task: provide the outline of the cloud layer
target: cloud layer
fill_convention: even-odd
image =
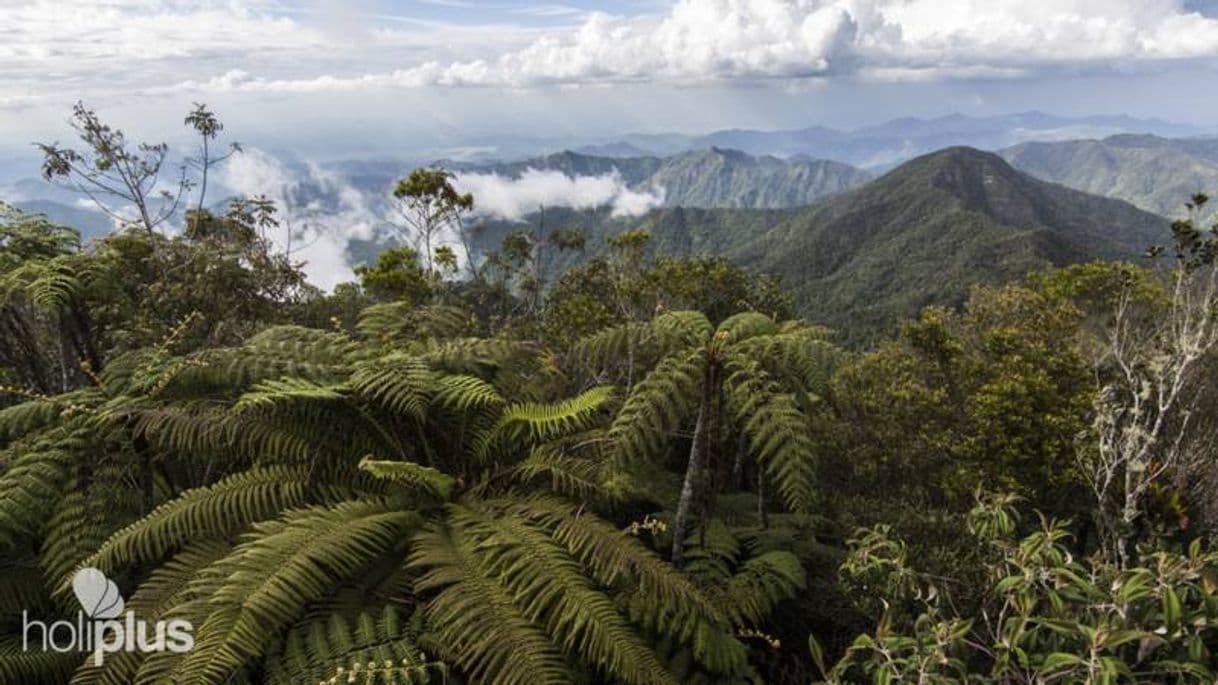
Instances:
[[[221,168],[218,181],[234,196],[264,196],[275,201],[281,226],[268,236],[279,251],[286,251],[294,261],[301,261],[311,283],[328,291],[341,282],[355,280],[347,255],[348,241],[352,239],[371,239],[382,220],[370,207],[364,195],[334,174],[314,164],[306,164],[302,170],[289,169],[277,159],[257,149],[249,149],[229,159]]]
[[[1047,68],[1106,69],[1126,64],[1218,57],[1218,21],[1183,0],[679,0],[657,15],[615,16],[601,12],[585,15],[552,5],[521,6],[501,15],[466,8],[463,22],[354,11],[362,5],[330,2],[283,3],[266,0],[35,0],[0,4],[0,107],[22,107],[66,89],[82,96],[98,86],[146,94],[238,92],[298,93],[451,86],[528,87],[629,82],[711,83],[804,80],[843,77],[879,80],[969,79],[1019,76]],[[537,17],[558,17],[567,23],[536,25]]]

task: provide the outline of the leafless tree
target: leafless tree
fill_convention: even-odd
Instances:
[[[1198,412],[1204,388],[1203,360],[1218,344],[1218,250],[1218,227],[1204,235],[1196,226],[1196,219],[1207,198],[1198,194],[1189,205],[1191,218],[1172,224],[1176,245],[1175,261],[1165,271],[1166,302],[1150,311],[1141,303],[1133,282],[1123,284],[1093,363],[1101,386],[1095,405],[1093,449],[1080,449],[1081,466],[1097,499],[1106,551],[1123,566],[1133,562],[1137,528],[1152,486],[1196,471],[1210,455],[1211,441],[1198,432]],[[1152,256],[1162,256],[1162,248],[1152,248]]]
[[[153,144],[129,144],[121,130],[113,128],[101,121],[95,112],[79,101],[74,107],[70,124],[84,144],[83,150],[61,147],[56,143],[36,143],[37,147],[44,153],[42,172],[46,180],[62,184],[86,195],[106,214],[120,223],[141,225],[148,233],[154,233],[157,227],[174,215],[182,200],[193,184],[187,176],[186,165],[182,164],[175,179],[163,185],[161,176],[167,161],[168,147],[165,143]]]

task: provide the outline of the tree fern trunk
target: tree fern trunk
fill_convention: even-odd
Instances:
[[[743,470],[745,457],[748,449],[746,434],[742,430],[738,433],[734,462],[732,472],[732,486],[739,488],[744,486],[744,475]]]
[[[703,388],[701,401],[694,432],[684,481],[673,524],[672,563],[678,567],[683,567],[686,534],[690,511],[703,479],[704,457],[706,450],[707,432],[712,406],[712,389],[708,378]]]
[[[766,483],[764,470],[759,467],[757,479],[758,499],[758,516],[763,529],[769,529],[769,522],[766,495]]]

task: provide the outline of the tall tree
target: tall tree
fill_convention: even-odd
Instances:
[[[241,151],[240,144],[236,142],[230,143],[227,153],[217,155],[213,153],[212,146],[224,128],[223,123],[218,118],[205,104],[195,103],[194,108],[184,119],[184,123],[198,134],[200,141],[200,149],[197,157],[187,160],[187,164],[195,168],[199,174],[199,188],[195,211],[199,213],[204,211],[208,182],[208,178],[211,168],[223,162],[236,153]]]
[[[462,221],[462,216],[473,209],[474,199],[470,193],[461,193],[453,186],[454,174],[442,168],[420,168],[412,171],[407,178],[399,180],[393,191],[393,197],[398,201],[397,210],[413,240],[422,254],[429,273],[435,273],[435,256],[434,247],[445,231],[452,231],[462,243],[471,273],[477,273]]]

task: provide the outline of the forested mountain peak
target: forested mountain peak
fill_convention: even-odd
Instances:
[[[997,155],[965,147],[954,147],[914,159],[869,184],[810,207],[738,249],[738,257],[780,277],[793,288],[807,315],[858,335],[881,329],[931,303],[961,303],[972,285],[1018,278],[1032,270],[1100,257],[1134,257],[1166,235],[1167,221],[1121,201],[1091,195],[1035,179],[1013,168]]]

